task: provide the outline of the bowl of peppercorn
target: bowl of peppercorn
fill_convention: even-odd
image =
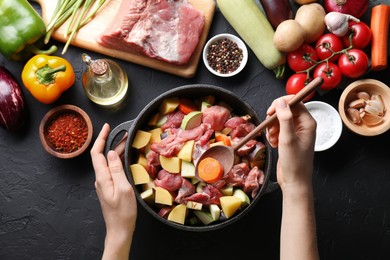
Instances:
[[[41,121],[39,128],[39,133],[41,142],[45,150],[50,154],[58,158],[67,159],[76,157],[82,154],[89,146],[91,142],[93,134],[93,128],[91,120],[87,113],[77,106],[67,104],[55,107],[47,112]]]
[[[244,42],[238,37],[234,35],[224,33],[216,35],[209,40],[205,45],[203,51],[203,60],[206,67],[210,72],[218,76],[223,77],[230,77],[236,75],[241,71],[242,71],[246,64],[248,59],[248,51],[246,46]]]

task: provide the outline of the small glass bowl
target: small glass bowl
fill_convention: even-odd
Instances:
[[[82,154],[89,146],[91,142],[93,134],[93,128],[92,123],[90,118],[85,111],[78,107],[73,105],[61,105],[50,110],[46,114],[41,121],[39,128],[39,133],[41,142],[45,150],[50,154],[58,158],[67,159],[76,157]],[[82,135],[82,141],[85,137],[85,140],[81,146],[68,152],[64,151],[60,151],[53,145],[51,141],[54,138],[49,138],[48,134],[48,130],[52,122],[60,117],[67,114],[70,115],[74,121],[76,119],[84,121],[87,129],[87,133],[80,133],[76,132],[76,134]],[[71,136],[70,139],[74,139],[74,135],[62,127],[58,129],[62,133],[66,133],[67,136]],[[70,140],[65,142],[69,145]],[[64,140],[65,136],[61,139]]]
[[[215,75],[222,77],[230,77],[236,75],[243,70],[243,69],[246,65],[248,58],[248,52],[247,48],[245,44],[241,39],[234,35],[230,34],[224,34],[219,34],[213,37],[206,43],[204,48],[203,51],[203,61],[206,67],[209,71]],[[242,59],[238,68],[231,72],[227,73],[223,73],[219,72],[212,68],[209,63],[207,58],[211,45],[217,41],[222,40],[227,39],[232,41],[237,44],[238,48],[242,49]]]

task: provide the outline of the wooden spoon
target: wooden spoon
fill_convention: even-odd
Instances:
[[[203,159],[207,157],[211,157],[219,161],[224,170],[224,175],[228,173],[231,169],[233,167],[234,161],[235,152],[249,141],[255,138],[261,131],[267,127],[277,119],[276,114],[273,114],[260,123],[257,127],[233,146],[218,145],[211,147],[204,152],[200,157],[196,165],[196,174],[198,177],[198,168],[199,162]],[[323,82],[322,77],[318,77],[313,80],[290,99],[288,103],[291,107],[300,102],[311,93],[321,86]]]

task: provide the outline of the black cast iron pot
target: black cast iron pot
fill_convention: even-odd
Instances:
[[[127,177],[134,189],[138,202],[153,216],[163,223],[178,229],[189,231],[209,231],[222,228],[243,218],[245,214],[249,212],[256,204],[262,196],[273,191],[279,187],[277,183],[270,180],[272,157],[271,147],[266,140],[264,133],[262,136],[263,140],[261,140],[267,147],[265,166],[263,170],[265,175],[264,182],[257,195],[247,207],[239,213],[227,220],[213,223],[206,225],[200,225],[194,226],[177,224],[159,216],[156,210],[146,203],[140,196],[141,188],[136,186],[133,181],[129,166],[137,161],[137,150],[131,147],[133,140],[138,129],[144,129],[151,117],[157,112],[162,101],[167,98],[172,97],[186,97],[192,99],[203,97],[209,95],[215,96],[218,101],[223,101],[233,108],[235,114],[240,115],[248,114],[252,117],[253,121],[256,125],[260,123],[260,119],[253,108],[233,93],[223,88],[211,85],[195,84],[193,85],[186,85],[172,89],[162,94],[149,103],[139,114],[135,119],[124,122],[112,130],[106,144],[106,152],[111,149],[117,136],[124,132],[128,132],[128,137],[126,144],[124,160]]]

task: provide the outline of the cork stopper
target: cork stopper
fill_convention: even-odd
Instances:
[[[100,76],[104,75],[107,71],[109,66],[107,62],[102,59],[94,60],[92,60],[90,56],[84,53],[82,55],[82,59],[89,67],[92,73],[98,76]]]
[[[90,66],[91,69],[94,74],[98,76],[102,76],[103,75],[107,72],[108,66],[107,62],[106,62],[103,60],[97,60],[93,62],[92,62]]]

